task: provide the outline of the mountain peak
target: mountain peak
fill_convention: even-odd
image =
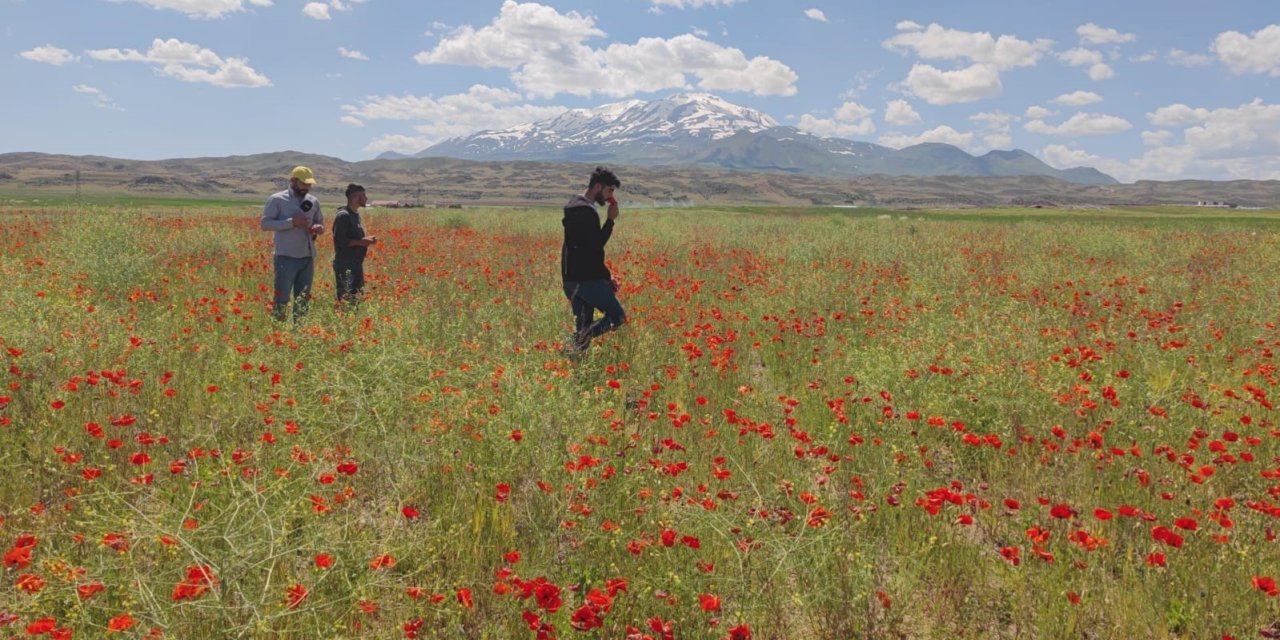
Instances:
[[[740,169],[760,169],[828,175],[868,175],[876,173],[895,175],[1045,175],[1077,182],[1115,182],[1103,174],[1063,173],[1018,150],[992,152],[979,159],[956,147],[940,143],[923,143],[897,151],[869,143],[815,136],[784,126],[765,113],[735,104],[706,92],[681,92],[651,101],[629,100],[588,108],[571,109],[549,119],[445,141],[420,152],[413,157],[449,157],[474,160],[527,160],[618,163],[648,165],[711,164]]]

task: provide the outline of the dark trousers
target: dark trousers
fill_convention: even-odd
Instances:
[[[564,292],[571,305],[572,311],[575,317],[575,337],[583,345],[589,344],[591,338],[601,335],[620,326],[626,322],[626,313],[616,296],[610,280],[592,280],[590,281],[567,281],[563,283]],[[601,319],[595,320],[594,315],[598,308],[604,315]]]
[[[337,298],[340,303],[353,303],[357,302],[364,286],[364,280],[363,261],[353,260],[334,260],[333,264],[335,279]]]

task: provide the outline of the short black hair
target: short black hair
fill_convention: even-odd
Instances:
[[[348,198],[357,193],[366,191],[363,186],[353,183],[351,183],[346,187],[345,194]]]
[[[619,188],[621,187],[621,183],[617,176],[610,170],[602,166],[597,166],[591,175],[588,186],[588,190],[598,184]]]

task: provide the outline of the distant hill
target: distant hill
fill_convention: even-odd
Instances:
[[[609,104],[593,109],[573,109],[549,119],[447,140],[410,156],[415,158],[442,157],[487,161],[502,160],[558,161],[665,166],[710,165],[724,168],[836,176],[890,175],[895,176],[962,176],[981,177],[1042,175],[1080,184],[1117,184],[1116,180],[1092,168],[1055,169],[1022,150],[994,151],[977,158],[954,146],[937,143],[921,144],[898,150],[876,144],[816,136],[780,124],[767,115],[706,93],[676,94],[654,102],[635,100]],[[388,151],[379,159],[400,159],[405,155]]]
[[[40,198],[44,195],[94,194],[242,199],[258,207],[269,194],[284,188],[293,165],[304,164],[314,168],[320,183],[313,189],[330,212],[342,201],[346,182],[359,182],[368,188],[371,200],[396,200],[439,207],[445,204],[560,205],[583,187],[593,165],[589,163],[506,161],[480,162],[446,158],[386,159],[352,162],[322,155],[291,151],[243,156],[140,161],[101,157],[19,153],[0,154],[0,196],[10,199]],[[623,180],[622,199],[626,206],[691,205],[875,206],[892,208],[1001,206],[1006,205],[1081,206],[1164,204],[1188,206],[1207,199],[1254,207],[1280,207],[1280,181],[1143,181],[1133,184],[1079,184],[1044,175],[974,177],[952,176],[894,176],[880,175],[837,177],[800,172],[734,170],[707,164],[679,167],[611,164]],[[768,142],[778,166],[804,161],[814,150],[780,140]],[[714,150],[728,159],[741,146],[761,145],[761,139],[739,139]],[[1018,166],[1018,152],[1001,152],[976,159]],[[939,153],[958,162],[968,162],[944,149],[925,147],[912,153]]]

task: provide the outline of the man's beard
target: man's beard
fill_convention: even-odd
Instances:
[[[599,205],[604,205],[608,202],[603,194],[603,190],[597,194],[594,198],[595,203]]]

